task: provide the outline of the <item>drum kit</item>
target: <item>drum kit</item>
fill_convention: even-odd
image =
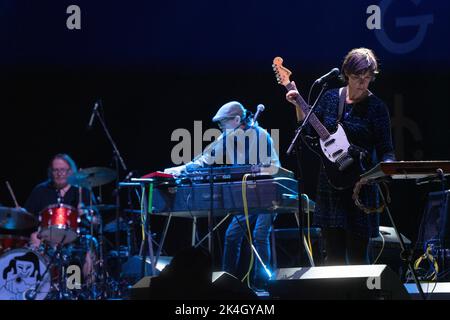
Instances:
[[[32,300],[55,299],[101,299],[118,297],[124,289],[120,287],[119,280],[110,276],[103,260],[103,225],[100,213],[105,210],[110,210],[118,207],[101,204],[75,208],[62,203],[52,204],[48,206],[36,215],[18,206],[17,202],[13,196],[17,208],[0,207],[0,300]],[[116,171],[107,168],[93,167],[78,171],[68,178],[68,183],[74,187],[88,189],[92,197],[94,187],[99,187],[111,182],[116,179]],[[37,228],[38,232],[30,235],[37,237],[38,248],[25,234]]]

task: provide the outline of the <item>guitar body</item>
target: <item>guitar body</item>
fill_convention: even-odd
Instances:
[[[303,135],[302,139],[309,148],[320,157],[322,163],[329,183],[337,190],[342,190],[353,187],[360,178],[360,175],[366,171],[366,157],[360,157],[360,148],[349,143],[344,130],[341,124],[338,124],[336,130],[330,134],[329,139],[323,140],[316,136]]]

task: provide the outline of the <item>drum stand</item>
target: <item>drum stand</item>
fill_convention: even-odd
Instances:
[[[102,287],[102,296],[103,298],[107,298],[108,293],[106,289],[107,287],[108,274],[104,264],[103,247],[103,222],[101,216],[99,214],[99,228],[98,239],[99,237],[98,247],[96,251],[95,251],[98,256],[98,264],[99,272],[98,272],[100,279],[100,283]],[[96,268],[93,270],[97,270]]]
[[[87,213],[87,219],[90,225],[90,238],[86,240],[88,241],[86,248],[86,256],[89,252],[92,263],[92,269],[88,275],[89,283],[86,287],[87,291],[87,296],[91,299],[96,300],[99,298],[106,298],[107,293],[106,286],[107,275],[104,268],[103,251],[103,223],[101,215],[93,210],[93,198],[94,194],[91,187],[89,187],[89,209]],[[94,232],[94,219],[96,216],[96,212],[99,220],[99,240],[96,245],[96,238]],[[82,188],[79,186],[79,204],[83,204],[82,193]],[[97,289],[100,285],[100,291]]]
[[[71,293],[67,291],[67,288],[65,278],[66,280],[64,269],[64,258],[62,250],[63,246],[62,244],[58,244],[56,248],[55,254],[58,268],[58,281],[59,279],[57,294],[56,299],[59,300],[73,300],[73,297]]]
[[[96,247],[93,240],[90,242],[90,246],[91,252],[95,252],[94,266],[93,271],[94,275],[94,279],[92,291],[93,295],[92,298],[95,300],[99,298],[108,298],[108,274],[104,264],[103,245],[103,222],[99,214],[99,230],[98,235],[99,241]],[[97,295],[97,288],[98,284],[100,287],[100,291]],[[91,239],[95,239],[91,231],[92,237]]]
[[[30,290],[26,292],[25,297],[26,300],[34,300],[39,292],[40,294],[40,288],[42,281],[49,272],[52,266],[57,265],[59,274],[58,275],[58,286],[55,290],[57,291],[52,294],[51,290],[49,295],[52,300],[72,300],[73,298],[72,294],[66,290],[66,285],[65,281],[63,260],[64,260],[62,249],[65,238],[65,235],[60,243],[58,245],[57,243],[55,251],[51,257],[50,261],[47,265],[46,269],[42,275],[41,274],[41,279],[37,281],[36,285],[34,290]],[[52,288],[55,288],[52,277],[50,275]]]
[[[103,244],[103,222],[100,213],[97,214],[99,221],[98,243],[96,243],[96,239],[94,233],[94,217],[96,216],[96,212],[92,208],[93,206],[92,201],[93,197],[93,193],[90,188],[90,208],[88,214],[88,220],[90,220],[90,234],[91,238],[89,240],[86,255],[89,251],[91,253],[91,257],[93,264],[93,268],[89,275],[88,275],[90,282],[88,287],[89,291],[88,295],[91,299],[96,300],[100,298],[107,298],[107,283],[108,275],[104,267]]]

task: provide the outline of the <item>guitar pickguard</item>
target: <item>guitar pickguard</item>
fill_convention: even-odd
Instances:
[[[336,131],[329,136],[328,139],[324,140],[320,139],[320,145],[323,153],[325,157],[327,157],[329,161],[336,164],[338,170],[342,171],[346,169],[350,165],[353,163],[353,158],[349,154],[350,143],[349,142],[345,132],[341,124],[338,124]]]

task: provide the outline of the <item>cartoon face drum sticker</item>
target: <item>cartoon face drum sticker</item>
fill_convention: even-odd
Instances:
[[[9,251],[0,257],[0,300],[24,300],[28,299],[43,300],[49,292],[50,286],[50,276],[48,273],[44,275],[46,268],[46,262],[43,257],[30,250],[22,249],[18,249]]]

